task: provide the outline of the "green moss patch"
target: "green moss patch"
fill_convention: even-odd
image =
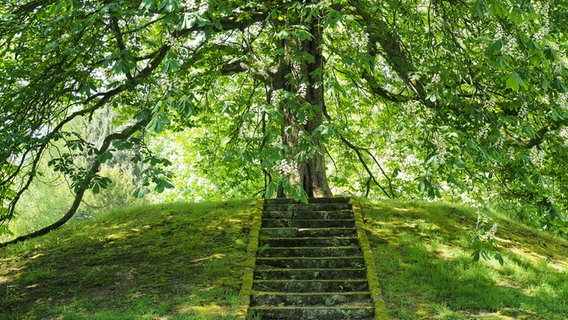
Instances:
[[[115,212],[90,220],[70,225],[41,238],[0,250],[0,319],[35,319],[39,318],[72,319],[235,319],[242,272],[247,258],[246,251],[256,201],[233,201],[198,204],[175,204],[140,207]]]
[[[477,222],[477,213],[473,210],[448,204],[438,203],[385,201],[379,204],[362,202],[362,211],[366,221],[367,233],[375,258],[379,280],[384,298],[391,316],[397,319],[565,319],[568,312],[568,242],[500,218],[488,212],[484,212],[497,223],[498,250],[504,258],[503,267],[495,260],[473,262],[469,240]]]

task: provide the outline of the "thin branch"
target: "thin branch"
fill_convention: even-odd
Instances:
[[[363,166],[365,170],[373,181],[381,190],[388,198],[392,198],[392,196],[388,194],[388,193],[385,188],[381,185],[375,177],[374,175],[365,161],[363,155],[361,151],[365,149],[359,147],[355,145],[349,141],[342,135],[338,133],[340,140],[355,152],[360,162]]]

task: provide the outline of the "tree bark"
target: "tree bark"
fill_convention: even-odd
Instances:
[[[289,38],[283,41],[284,55],[281,60],[272,85],[275,90],[282,89],[294,94],[294,98],[280,101],[280,110],[284,116],[281,134],[283,143],[288,147],[289,153],[287,157],[288,163],[293,167],[293,172],[282,172],[289,177],[291,183],[302,186],[308,197],[331,197],[332,193],[327,182],[324,145],[318,132],[318,128],[323,124],[324,114],[323,63],[323,54],[322,49],[323,41],[322,28],[318,19],[313,19],[309,26],[312,38],[304,40]],[[278,194],[279,198],[285,196],[283,190],[279,190]]]

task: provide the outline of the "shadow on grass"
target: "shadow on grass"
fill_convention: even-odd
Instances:
[[[568,269],[559,270],[550,266],[546,261],[534,261],[525,255],[518,254],[509,247],[502,248],[506,264],[501,266],[493,261],[472,262],[467,243],[469,230],[475,227],[476,217],[472,212],[463,211],[455,207],[437,204],[387,203],[383,205],[363,204],[368,230],[368,236],[375,255],[379,279],[390,314],[397,319],[565,319],[568,312]],[[507,231],[500,234],[504,239],[515,238],[517,249],[530,252],[545,238],[551,246],[562,247],[567,241],[541,236],[537,233],[530,233],[532,238],[525,238],[519,233],[511,234]],[[565,254],[552,257],[559,260],[566,259]],[[522,230],[517,226],[509,226],[507,230]],[[538,253],[543,250],[536,247]]]
[[[160,317],[171,319],[232,319],[237,306],[242,266],[244,262],[253,201],[188,205],[178,204],[137,208],[110,214],[93,220],[75,224],[44,237],[21,245],[5,248],[0,253],[0,319],[32,319],[56,317],[66,319],[152,319]]]

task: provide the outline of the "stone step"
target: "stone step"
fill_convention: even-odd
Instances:
[[[349,279],[353,280],[358,279],[366,279],[366,268],[314,268],[310,269],[302,268],[295,269],[287,268],[266,268],[258,265],[254,273],[254,279],[263,280],[273,280],[271,279],[280,280],[292,279],[299,280],[317,280],[321,279],[332,280],[340,280]]]
[[[288,227],[284,228],[265,228],[261,229],[260,234],[261,237],[288,237],[292,238],[297,237],[318,237],[341,236],[347,237],[350,236],[356,236],[357,232],[355,228],[351,227],[323,228],[307,228]]]
[[[297,211],[281,210],[263,211],[263,218],[274,219],[317,219],[321,220],[340,219],[353,219],[353,214],[352,210],[346,209],[344,210],[320,211],[311,210],[313,211]]]
[[[361,249],[357,246],[339,246],[337,247],[261,247],[258,252],[257,257],[331,257],[352,256],[361,255]]]
[[[258,257],[256,261],[257,266],[277,268],[290,268],[294,269],[307,268],[316,268],[320,269],[327,268],[362,268],[364,265],[364,261],[363,256],[348,256],[330,257],[326,256],[320,257]]]
[[[274,247],[309,247],[332,246],[350,246],[359,245],[358,238],[354,237],[300,237],[280,238],[264,237],[260,237],[259,242],[259,247],[267,246]]]
[[[347,305],[368,306],[372,306],[369,291],[365,292],[333,292],[311,293],[269,292],[254,292],[251,301],[251,305],[290,306],[343,306]]]
[[[289,227],[304,228],[325,228],[348,227],[352,228],[355,227],[355,219],[344,219],[324,220],[302,219],[262,219],[262,227],[273,228],[283,227],[285,228]]]
[[[292,319],[313,320],[341,320],[345,319],[354,320],[366,320],[373,319],[374,313],[374,308],[369,306],[365,307],[354,306],[336,307],[324,307],[320,306],[314,307],[273,306],[256,306],[249,309],[253,320],[257,316],[263,320],[288,320]]]
[[[364,280],[258,280],[254,282],[253,290],[260,291],[298,292],[342,292],[365,291],[369,290],[368,282],[365,278]]]
[[[350,199],[351,198],[341,197],[332,197],[328,198],[309,198],[307,203],[349,203]],[[265,199],[265,203],[270,204],[295,204],[302,203],[295,200],[288,198],[278,198],[274,199]]]
[[[276,204],[264,203],[264,211],[332,211],[339,210],[352,209],[352,205],[349,203],[310,203],[306,204],[302,203],[286,204]]]

